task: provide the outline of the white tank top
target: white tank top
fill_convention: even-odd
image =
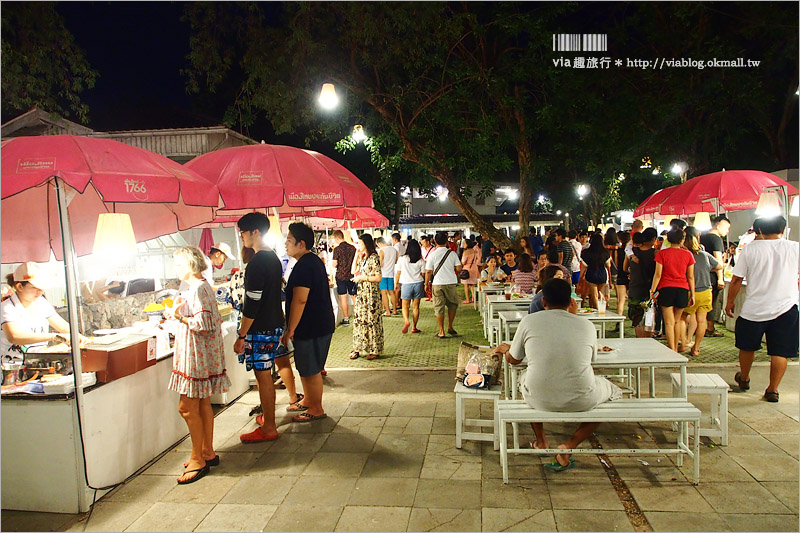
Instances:
[[[397,250],[392,246],[386,246],[380,249],[383,253],[383,261],[381,269],[382,271],[382,277],[395,279],[395,266],[397,258]]]

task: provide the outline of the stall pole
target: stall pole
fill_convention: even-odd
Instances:
[[[83,420],[83,400],[82,365],[79,332],[80,324],[79,325],[77,290],[78,285],[75,267],[76,259],[68,213],[67,193],[62,180],[54,177],[54,182],[58,205],[66,284],[66,295],[70,328],[70,340],[72,351],[76,406],[79,418]],[[83,464],[85,460],[81,445],[81,453],[76,454],[79,458],[79,471],[85,469]],[[82,437],[78,440],[82,444]]]

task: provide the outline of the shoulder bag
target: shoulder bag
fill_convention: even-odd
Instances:
[[[431,278],[431,285],[435,277],[441,268],[448,257],[452,252],[453,251],[448,249],[443,258],[440,262],[437,267],[434,271],[433,275]]]

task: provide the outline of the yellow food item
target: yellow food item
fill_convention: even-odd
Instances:
[[[174,302],[172,298],[166,298],[163,302],[163,306],[166,307],[173,307]]]
[[[144,309],[145,312],[149,312],[162,311],[164,310],[164,304],[149,303]]]

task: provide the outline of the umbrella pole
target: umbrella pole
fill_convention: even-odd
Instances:
[[[68,213],[68,207],[66,197],[66,192],[63,181],[56,177],[54,181],[57,198],[61,233],[66,283],[66,296],[68,308],[68,321],[70,325],[70,342],[72,348],[76,406],[79,418],[83,418],[83,404],[82,365],[79,334],[79,324],[77,292],[78,288],[77,277],[75,266],[75,255]],[[81,446],[80,461],[85,462]],[[78,431],[82,431],[80,424]]]

